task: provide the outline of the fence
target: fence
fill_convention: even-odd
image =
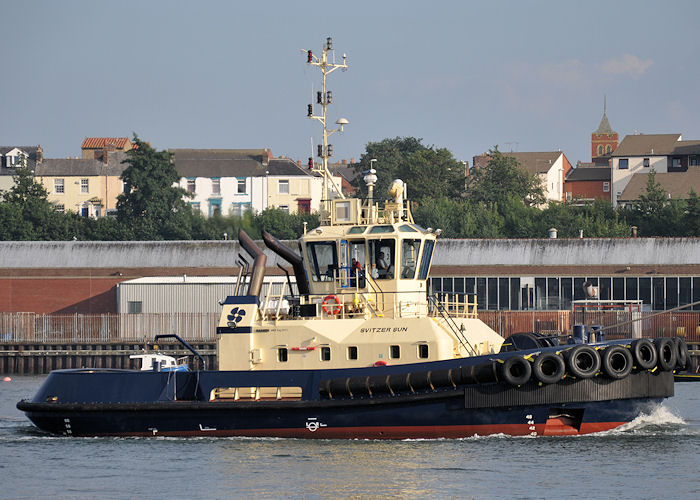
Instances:
[[[189,341],[215,342],[219,313],[165,313],[76,315],[43,315],[31,313],[0,313],[0,342],[37,342],[41,343],[150,341],[157,334],[174,333]],[[635,333],[645,337],[684,336],[687,341],[700,342],[700,312],[675,312],[661,313],[606,311],[585,320],[586,325],[598,324],[606,328],[606,338],[613,339],[633,337]],[[534,332],[571,334],[575,323],[582,322],[570,311],[480,311],[477,317],[506,338],[516,332]],[[634,319],[635,323],[625,323]]]
[[[81,314],[67,315],[43,315],[31,313],[0,313],[0,342],[39,342],[44,343],[149,341],[159,334],[177,334],[190,341],[215,341],[219,313],[162,313],[85,315]]]

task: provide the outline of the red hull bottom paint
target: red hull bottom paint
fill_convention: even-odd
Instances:
[[[160,432],[156,430],[145,433],[125,433],[119,435],[147,437],[151,436],[172,437],[260,437],[334,439],[433,439],[446,438],[450,439],[501,434],[516,436],[561,436],[587,434],[611,430],[627,422],[591,422],[582,424],[580,430],[565,424],[561,425],[538,424],[534,425],[520,424],[458,426],[417,426],[320,428],[315,431],[305,429],[270,429],[220,430]]]

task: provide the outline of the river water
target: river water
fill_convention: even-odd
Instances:
[[[457,440],[366,441],[229,438],[76,438],[48,436],[39,431],[14,407],[18,400],[31,397],[45,377],[16,377],[10,382],[0,382],[0,499],[174,498],[354,498],[379,497],[420,498],[544,498],[617,499],[700,498],[700,383],[676,383],[676,395],[652,413],[618,430],[581,437],[479,437]]]

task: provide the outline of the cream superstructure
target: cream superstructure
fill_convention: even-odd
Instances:
[[[438,232],[415,225],[408,202],[403,197],[404,183],[397,179],[389,189],[391,200],[381,204],[373,202],[374,169],[365,176],[370,195],[368,200],[343,198],[328,170],[328,158],[333,154],[327,138],[350,123],[344,118],[337,119],[338,129],[327,130],[327,106],[332,103],[332,93],[326,89],[326,76],[337,69],[347,69],[345,55],[341,65],[331,61],[332,42],[329,37],[320,57],[307,50],[307,63],[322,70],[323,78],[317,101],[323,110],[317,115],[309,104],[308,116],[323,125],[323,142],[318,149],[322,162],[311,166],[324,180],[321,210],[321,225],[301,236],[299,254],[284,246],[272,236],[263,232],[264,243],[293,266],[298,293],[285,288],[277,297],[268,294],[262,304],[259,300],[266,257],[244,232],[239,233],[240,244],[254,260],[247,293],[243,296],[242,289],[224,301],[217,331],[219,370],[297,370],[364,367],[379,364],[401,364],[441,360],[499,352],[504,339],[477,318],[476,304],[466,296],[429,297],[427,282]],[[339,199],[331,199],[333,190],[338,193]]]

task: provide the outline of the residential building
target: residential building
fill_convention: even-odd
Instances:
[[[576,204],[589,203],[597,199],[611,201],[611,171],[609,166],[597,166],[592,163],[584,163],[578,162],[576,168],[571,169],[566,177],[564,186],[566,202]]]
[[[677,199],[687,199],[691,189],[700,195],[700,167],[696,167],[684,172],[660,173],[655,173],[655,182],[659,184],[664,191],[668,200]],[[646,188],[649,178],[649,173],[638,173],[633,176],[624,189],[617,201],[618,204],[625,205],[633,205],[642,195],[646,195]]]
[[[698,163],[700,156],[700,141],[684,141],[681,134],[637,134],[626,136],[612,155],[612,198],[613,206],[617,206],[618,202],[623,200],[623,194],[635,175],[640,174],[647,174],[653,169],[658,174],[691,172],[699,169]],[[679,177],[675,180],[666,180],[664,175],[656,178],[663,178],[670,188],[681,181]],[[632,188],[624,197],[624,202],[631,202]],[[679,193],[680,197],[687,197],[687,193]],[[637,180],[636,184],[647,181]],[[691,174],[687,179],[693,179]]]
[[[213,149],[172,149],[176,169],[181,176],[180,187],[187,190],[193,196],[187,199],[194,209],[200,211],[206,218],[218,214],[240,216],[248,210],[261,211],[268,207],[277,207],[290,213],[319,211],[322,194],[322,178],[288,158],[274,158],[268,148],[257,150]],[[340,186],[340,178],[336,178],[336,183]]]
[[[110,152],[118,151],[125,152],[133,148],[134,144],[126,137],[113,138],[99,137],[86,137],[81,145],[82,155],[82,159],[97,159],[102,160],[107,163],[102,157]]]
[[[573,167],[562,151],[555,151],[553,152],[515,152],[501,153],[507,157],[512,157],[516,159],[521,167],[528,172],[537,176],[541,181],[545,196],[548,201],[565,201],[564,186],[564,182],[566,177]],[[488,164],[489,158],[488,154],[473,157],[473,168],[480,168]]]
[[[17,166],[23,163],[33,171],[38,163],[43,162],[43,152],[40,146],[0,146],[0,194],[11,189],[14,184],[13,176],[15,175]]]
[[[125,153],[115,152],[98,159],[72,158],[62,159],[45,159],[35,167],[35,179],[44,186],[48,193],[48,200],[55,204],[56,210],[63,212],[70,211],[86,216],[97,218],[104,216],[116,209],[117,196],[123,192],[123,184],[120,177],[126,165],[121,162],[125,159]]]

